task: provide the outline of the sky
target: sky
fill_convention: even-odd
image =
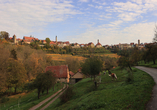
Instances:
[[[112,45],[122,43],[130,43],[132,42],[137,43],[139,38],[141,43],[151,43],[154,36],[155,25],[157,25],[157,0],[0,0],[0,31],[7,31],[11,38],[15,34],[19,38],[23,39],[23,36],[33,36],[42,40],[46,39],[47,37],[54,41],[56,36],[57,36],[58,41],[68,41],[71,43],[79,43],[79,44],[92,42],[96,45],[98,38],[101,45]]]

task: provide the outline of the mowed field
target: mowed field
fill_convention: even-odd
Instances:
[[[66,59],[67,58],[72,57],[70,58],[75,58],[81,61],[83,61],[87,58],[80,56],[73,56],[69,54],[61,54],[63,55],[59,54],[48,54],[46,55],[51,56],[52,60],[59,61],[65,61]],[[116,54],[97,54],[95,55],[105,56],[118,58],[119,56]]]

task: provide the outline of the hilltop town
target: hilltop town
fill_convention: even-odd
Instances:
[[[76,48],[87,47],[92,47],[92,48],[94,47],[99,48],[103,47],[107,49],[108,48],[112,49],[113,48],[117,48],[121,50],[130,48],[134,47],[138,47],[140,49],[144,48],[148,43],[140,43],[140,40],[138,40],[138,43],[131,42],[130,44],[124,43],[123,44],[121,43],[113,45],[103,45],[99,42],[99,38],[97,41],[97,42],[96,46],[93,42],[86,43],[88,44],[71,43],[68,41],[58,41],[57,39],[57,35],[55,39],[55,41],[50,41],[50,46],[55,45],[56,45],[61,48],[64,48],[66,46],[70,46],[70,44],[72,48]],[[47,43],[46,40],[41,40],[37,38],[30,36],[31,37],[25,36],[22,38],[24,39],[16,38],[16,35],[13,35],[15,36],[8,38],[14,42],[14,44],[31,44],[33,42],[38,41],[40,42],[39,46],[42,47]]]

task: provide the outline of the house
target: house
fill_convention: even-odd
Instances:
[[[53,41],[51,41],[50,44],[50,46],[53,45],[57,44]]]
[[[92,47],[93,48],[94,47],[94,43],[93,42],[89,42],[91,43],[88,43],[88,47]]]
[[[56,75],[57,81],[68,83],[69,83],[69,78],[70,78],[68,66],[66,65],[63,65],[59,66],[50,66],[46,67],[45,71],[50,71],[54,73]]]
[[[84,77],[84,76],[80,69],[79,69],[77,73],[73,75],[70,79],[70,83],[73,84],[74,84],[83,79]]]
[[[73,47],[72,45],[72,48],[80,48],[80,45],[77,43],[75,43]]]
[[[29,44],[32,42],[40,40],[37,38],[24,36],[23,38],[23,42]]]
[[[99,43],[99,39],[96,45],[97,49],[98,48],[102,47],[101,43]]]
[[[70,77],[73,77],[75,75],[71,70],[69,73]]]

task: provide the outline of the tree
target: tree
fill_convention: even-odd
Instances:
[[[80,61],[78,59],[70,57],[67,57],[66,60],[66,64],[68,64],[68,66],[69,70],[75,73],[77,72],[80,67]]]
[[[149,45],[146,45],[147,50],[148,48],[147,52],[149,60],[152,60],[154,64],[156,64],[157,54],[157,50],[156,52],[157,48],[157,45],[151,44],[147,44]]]
[[[154,29],[155,33],[154,36],[156,37],[153,38],[153,42],[157,42],[157,24],[155,27],[155,31]]]
[[[15,59],[16,61],[17,59],[17,54],[15,49],[13,49],[9,52],[11,52],[11,58]]]
[[[85,61],[82,65],[81,67],[83,68],[81,69],[84,74],[88,75],[88,74],[94,77],[94,82],[95,80],[96,75],[97,75],[102,71],[103,63],[99,58],[95,57],[91,57],[91,58],[85,60]]]
[[[24,85],[27,79],[26,71],[23,65],[24,64],[22,64],[17,60],[10,58],[7,62],[7,78],[6,83],[8,87],[8,88],[13,87],[15,88],[15,94],[17,89],[19,87],[25,86]]]
[[[131,57],[130,58],[131,54],[131,49],[127,49],[129,50],[121,50],[119,54],[121,56],[118,61],[117,64],[118,62],[118,66],[120,66],[122,68],[128,67],[132,72],[132,68],[131,67],[134,63]]]
[[[48,44],[52,41],[48,38],[45,39],[47,43]]]
[[[7,40],[9,39],[9,33],[5,31],[1,31],[0,34],[0,39],[4,39],[3,38]]]
[[[39,73],[36,78],[34,82],[34,87],[37,88],[38,92],[38,100],[40,97],[40,93],[43,92],[45,91],[43,90],[47,90],[47,94],[48,94],[48,90],[53,86],[55,85],[56,79],[55,75],[51,72],[49,71],[45,72],[47,73]]]

